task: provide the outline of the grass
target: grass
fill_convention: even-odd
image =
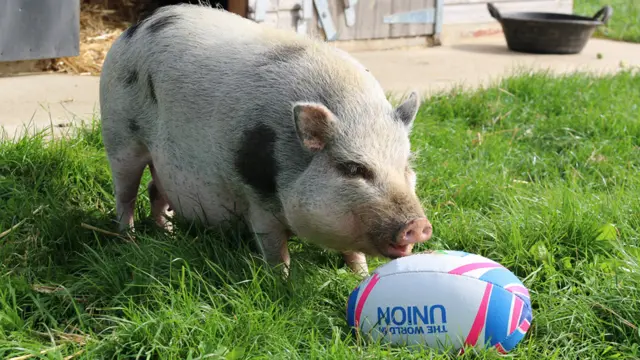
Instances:
[[[338,256],[301,242],[291,243],[293,266],[290,282],[284,282],[262,267],[242,234],[199,229],[180,224],[173,238],[155,229],[148,219],[148,201],[143,192],[138,210],[139,228],[135,242],[88,228],[83,223],[111,232],[114,202],[108,170],[97,121],[74,137],[47,144],[40,135],[0,144],[0,337],[0,358],[47,352],[48,359],[104,359],[125,358],[172,359],[377,359],[448,358],[425,350],[423,354],[359,342],[350,335],[345,320],[345,300],[360,279],[343,268]],[[497,260],[512,270],[532,291],[534,311],[533,327],[511,355],[523,359],[636,359],[640,357],[640,175],[640,75],[628,71],[599,78],[578,74],[556,77],[545,74],[521,74],[484,90],[444,93],[433,96],[421,107],[413,136],[420,195],[435,227],[433,242],[422,247],[466,250]],[[463,359],[498,359],[493,351],[464,354]]]
[[[607,26],[598,27],[593,36],[636,43],[640,43],[640,1],[634,0],[574,0],[574,14],[591,17],[597,13],[603,6],[608,5],[612,7],[613,13]]]

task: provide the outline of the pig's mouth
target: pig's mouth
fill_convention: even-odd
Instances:
[[[418,243],[422,243],[429,240],[432,234],[432,227],[429,221],[424,217],[419,217],[405,223],[399,229],[393,232],[394,236],[391,241],[381,244],[382,246],[378,249],[383,256],[393,259],[411,255],[414,245]]]
[[[413,244],[395,244],[391,243],[393,244],[388,245],[387,250],[386,248],[385,255],[388,257],[392,259],[398,258],[406,256],[411,255],[413,247]]]

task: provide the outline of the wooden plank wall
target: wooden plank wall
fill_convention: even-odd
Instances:
[[[395,13],[428,8],[435,8],[435,0],[359,0],[356,9],[356,24],[352,28],[346,25],[344,14],[344,0],[328,0],[333,21],[338,34],[338,41],[377,39],[408,37],[430,35],[434,33],[434,24],[397,24],[391,25],[383,23],[383,17]],[[443,24],[478,24],[496,22],[487,11],[487,0],[444,0]],[[573,0],[491,0],[501,12],[535,11],[569,13],[573,13]],[[265,25],[286,29],[295,31],[297,12],[296,8],[301,0],[271,0],[266,16]],[[323,30],[319,27],[317,13],[314,9],[314,16],[307,26],[309,35],[324,39]],[[247,0],[229,0],[230,10],[237,13],[246,13],[246,6]]]
[[[265,18],[264,25],[296,31],[297,9],[300,3],[300,0],[270,0],[269,6]]]
[[[413,36],[430,35],[434,33],[434,24],[395,24],[391,26],[391,37],[400,37]],[[398,13],[408,11],[433,8],[435,12],[435,0],[405,0],[403,1],[394,1],[393,4],[392,13]]]
[[[434,24],[384,24],[383,17],[396,13],[429,8],[435,8],[435,0],[359,0],[356,9],[356,22],[354,26],[348,27],[345,20],[344,11],[345,8],[343,0],[329,0],[330,10],[338,36],[338,41],[377,39],[432,35],[434,32]],[[324,38],[324,34],[321,29],[311,29],[310,34]],[[311,28],[316,27],[315,23]]]

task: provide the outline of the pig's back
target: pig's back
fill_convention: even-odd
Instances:
[[[106,59],[104,69],[118,68],[121,78],[131,78],[128,74],[135,72],[136,83],[127,100],[134,112],[140,111],[140,136],[153,153],[161,153],[172,161],[190,168],[212,169],[232,179],[234,156],[242,146],[247,131],[262,125],[276,132],[275,152],[278,158],[286,158],[287,166],[278,176],[290,177],[305,167],[309,159],[301,151],[295,132],[291,110],[295,101],[316,101],[322,103],[339,116],[343,110],[353,112],[355,108],[374,113],[389,105],[383,91],[375,79],[358,63],[345,53],[327,45],[289,31],[276,30],[221,10],[193,5],[182,5],[163,8],[139,26],[128,30],[117,40]]]
[[[228,12],[208,7],[191,5],[165,7],[136,30],[123,50],[125,57],[132,57],[127,63],[138,63],[140,72],[150,72],[159,107],[166,105],[179,112],[187,113],[196,109],[203,112],[243,113],[255,111],[255,107],[267,107],[272,111],[279,107],[290,115],[292,101],[321,101],[337,112],[348,95],[370,99],[378,95],[381,101],[385,101],[384,93],[373,77],[347,55],[327,45],[289,31],[273,29]]]

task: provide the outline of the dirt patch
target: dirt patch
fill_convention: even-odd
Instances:
[[[148,2],[129,0],[82,0],[80,16],[80,52],[78,56],[53,59],[49,60],[48,66],[44,67],[43,71],[84,75],[99,75],[106,55],[112,43],[127,27],[136,22],[140,15],[148,7]]]
[[[111,45],[120,34],[134,23],[145,17],[158,7],[181,3],[200,3],[200,0],[81,0],[80,23],[80,48],[79,55],[74,57],[68,57],[39,61],[37,65],[41,71],[86,75],[99,75],[106,55]],[[204,0],[204,3],[213,6],[227,7],[227,1]]]

